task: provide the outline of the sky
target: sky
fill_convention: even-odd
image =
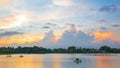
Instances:
[[[21,46],[26,47],[36,46],[50,48],[58,48],[60,47],[65,48],[70,46],[83,47],[92,47],[97,48],[102,46],[105,45],[115,48],[120,48],[120,1],[118,0],[0,0],[0,47],[12,46],[13,47]]]

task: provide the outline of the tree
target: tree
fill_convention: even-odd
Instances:
[[[68,47],[68,51],[66,52],[71,53],[76,53],[76,47],[74,46],[70,46],[72,47]]]
[[[104,52],[107,53],[105,52],[110,53],[111,52],[111,48],[107,46],[103,46],[99,48],[99,52]]]

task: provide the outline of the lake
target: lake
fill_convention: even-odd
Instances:
[[[90,54],[86,55],[88,54],[23,54],[24,57],[20,58],[19,56],[20,56],[19,54],[16,54],[12,55],[12,57],[6,57],[6,55],[0,55],[0,68],[120,68],[120,54],[112,55],[102,55],[104,56],[99,55],[95,56],[97,55]],[[77,56],[79,58],[83,61],[79,63],[75,63],[74,61]]]

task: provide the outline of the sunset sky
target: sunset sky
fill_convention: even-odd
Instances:
[[[22,46],[29,46],[29,47],[33,46],[46,47],[51,48],[66,47],[70,46],[85,47],[99,47],[103,45],[107,45],[111,47],[116,47],[120,48],[120,0],[0,0],[0,47],[9,46],[15,46],[13,47]]]

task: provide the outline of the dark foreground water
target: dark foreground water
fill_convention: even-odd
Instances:
[[[12,55],[12,57],[6,57],[6,55],[0,55],[0,68],[120,68],[120,56],[119,54],[115,55],[111,55],[97,56],[89,54],[87,55],[83,54],[85,55],[81,54],[25,54],[23,58],[18,57],[21,55],[16,54],[18,55]],[[79,63],[75,63],[74,60],[77,56],[79,58],[83,61]]]

